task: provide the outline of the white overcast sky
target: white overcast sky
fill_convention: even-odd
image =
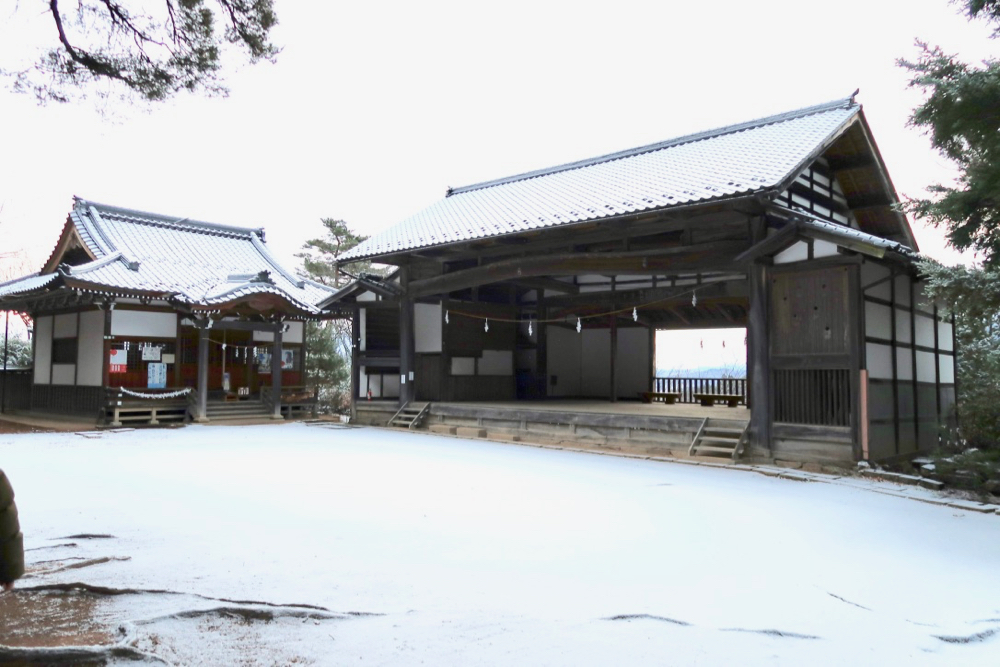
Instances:
[[[968,23],[946,0],[785,0],[690,2],[434,2],[319,2],[275,0],[280,23],[273,39],[284,48],[277,64],[245,67],[228,78],[232,94],[223,100],[187,96],[145,113],[129,111],[111,123],[85,106],[37,107],[31,98],[0,90],[0,236],[4,250],[24,248],[36,264],[52,249],[75,195],[116,205],[222,223],[266,227],[268,243],[286,259],[307,239],[320,233],[320,217],[340,217],[365,234],[378,232],[441,198],[448,186],[459,186],[667,139],[675,136],[848,96],[856,89],[898,192],[919,196],[925,184],[950,177],[946,162],[931,152],[926,138],[904,124],[920,96],[906,89],[906,73],[895,66],[896,57],[915,57],[917,36],[973,61],[998,51],[985,25]],[[39,48],[39,37],[55,38],[44,1],[20,0],[0,10],[0,67],[12,67]],[[915,225],[922,251],[950,263],[958,260],[936,233]]]

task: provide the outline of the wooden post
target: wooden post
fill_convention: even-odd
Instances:
[[[273,407],[273,419],[282,419],[281,408],[282,374],[282,359],[283,325],[279,324],[275,327],[274,334],[274,339],[272,349],[271,369],[272,381]]]
[[[898,370],[898,341],[896,309],[897,304],[896,295],[896,285],[897,273],[893,269],[890,279],[890,322],[891,352],[893,417],[894,453],[898,455],[901,451],[900,434],[900,422],[898,388],[899,383]],[[863,454],[867,460],[867,430],[862,444]],[[866,370],[863,380],[867,392],[867,372]]]
[[[350,411],[351,421],[355,420],[357,416],[357,404],[360,394],[360,366],[359,362],[360,346],[360,309],[354,308],[352,315],[352,319],[351,338],[352,342],[351,351],[352,356],[351,361],[351,390]]]
[[[198,410],[197,421],[202,422],[208,421],[207,414],[207,407],[209,352],[208,346],[209,342],[209,329],[206,327],[199,328],[198,352],[197,386],[198,396]]]
[[[400,300],[400,388],[399,405],[401,406],[413,400],[414,396],[414,362],[415,350],[414,327],[414,302],[408,291],[408,278],[409,268],[401,267],[399,273],[401,285],[404,293]]]
[[[182,332],[181,318],[178,314],[176,318],[175,349],[173,371],[173,383],[176,388],[182,386],[182,376],[181,367],[183,343]]]
[[[539,398],[548,398],[549,378],[547,368],[547,326],[544,322],[547,317],[546,310],[544,304],[544,290],[539,290],[539,294],[537,303],[536,340],[536,372],[542,381],[541,386],[541,394]]]
[[[853,448],[854,460],[861,461],[863,454],[863,439],[867,439],[867,406],[862,406],[862,400],[867,401],[867,387],[862,398],[862,382],[861,369],[866,366],[865,357],[866,350],[865,345],[864,298],[861,286],[860,265],[845,267],[848,272],[848,287],[849,321],[855,323],[850,332],[850,354],[851,358],[850,373],[852,390],[852,413],[854,417],[852,427],[854,444]]]
[[[617,402],[617,354],[618,348],[617,344],[618,336],[617,314],[611,315],[610,334],[610,400],[612,403]]]
[[[648,328],[648,360],[647,383],[647,391],[651,392],[656,391],[655,384],[656,367],[655,363],[656,343],[656,329],[651,324]]]
[[[750,351],[749,380],[753,402],[750,421],[750,446],[754,455],[769,457],[771,452],[771,430],[772,424],[771,411],[771,379],[769,333],[769,290],[767,266],[755,263],[749,267],[749,309],[747,327]]]
[[[104,310],[103,362],[102,360],[102,384],[105,388],[110,386],[110,354],[112,339],[112,310],[110,306]]]

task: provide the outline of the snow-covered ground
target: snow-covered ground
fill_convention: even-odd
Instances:
[[[115,640],[173,663],[198,664],[525,665],[796,665],[1000,665],[1000,518],[876,493],[875,481],[848,485],[796,482],[753,473],[365,428],[336,429],[285,424],[247,427],[200,426],[101,434],[0,435],[0,465],[14,484],[32,572],[4,602],[29,601],[61,584],[80,582],[123,594],[86,596],[87,614],[123,632]],[[10,627],[0,643],[18,643]]]

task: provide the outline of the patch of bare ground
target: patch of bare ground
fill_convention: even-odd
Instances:
[[[80,592],[16,590],[12,593],[0,595],[0,636],[7,647],[55,647],[111,645],[117,641],[116,624],[111,617],[111,608],[103,596]]]
[[[54,432],[54,429],[38,427],[0,419],[0,434],[13,434],[36,433]]]

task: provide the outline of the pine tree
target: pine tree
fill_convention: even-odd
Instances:
[[[345,318],[319,322],[308,322],[306,326],[306,338],[309,355],[307,382],[320,388],[320,400],[334,410],[341,410],[349,403],[351,358],[352,354],[351,333],[351,322]],[[366,239],[352,231],[344,221],[330,218],[320,220],[325,232],[325,236],[307,241],[296,256],[303,260],[302,276],[332,287],[341,287],[349,281],[349,277],[337,271],[336,261],[340,256]]]
[[[77,0],[71,3],[46,0],[46,10],[53,22],[54,46],[46,51],[32,66],[16,70],[0,69],[11,82],[15,91],[34,94],[40,102],[64,102],[93,95],[151,102],[162,101],[182,91],[198,91],[213,95],[227,93],[222,79],[223,59],[232,46],[243,52],[251,63],[275,59],[279,51],[270,41],[270,32],[277,23],[272,0],[159,0],[155,2],[130,0]]]
[[[910,125],[928,133],[934,148],[958,166],[959,174],[955,185],[934,184],[929,187],[932,197],[907,201],[908,212],[947,228],[949,242],[955,249],[980,251],[988,267],[1000,264],[1000,130],[1000,61],[991,58],[980,65],[970,65],[923,42],[918,42],[922,55],[915,61],[899,60],[899,64],[911,72],[910,86],[925,92],[925,101],[911,114]],[[995,27],[993,37],[1000,35],[1000,0],[964,0],[963,5],[970,20],[985,20]]]

